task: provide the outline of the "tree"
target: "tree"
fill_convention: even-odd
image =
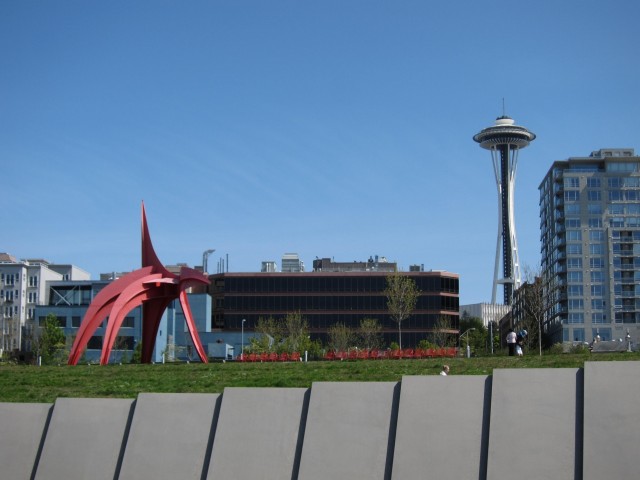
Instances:
[[[359,338],[362,348],[369,350],[373,349],[380,348],[382,344],[382,328],[377,319],[369,318],[365,318],[361,320],[358,333],[359,334]]]
[[[308,324],[300,312],[286,314],[287,315],[284,320],[284,347],[289,352],[304,352],[305,350],[309,350],[310,344]]]
[[[450,317],[443,315],[439,317],[434,325],[434,343],[440,347],[450,347],[456,345],[456,335],[457,331],[452,327]]]
[[[460,335],[464,334],[464,338],[460,338],[461,343],[460,347],[466,347],[467,341],[470,346],[471,350],[475,352],[486,351],[490,348],[490,340],[487,329],[483,324],[482,319],[463,314],[459,323],[459,329]]]
[[[255,353],[274,352],[280,345],[284,336],[284,330],[281,322],[278,321],[272,317],[266,318],[260,317],[255,328],[255,332],[260,335],[250,338],[250,350]]]
[[[539,355],[542,355],[542,337],[544,320],[548,310],[550,309],[550,297],[544,284],[542,275],[540,271],[536,271],[528,267],[524,267],[525,279],[525,283],[519,288],[519,294],[522,295],[522,302],[523,316],[517,327],[527,329],[528,335],[526,341],[528,346],[537,345],[539,351]]]
[[[354,336],[352,329],[348,327],[343,323],[338,323],[331,325],[328,329],[329,347],[336,351],[346,351],[352,344]]]
[[[411,315],[415,309],[420,292],[413,279],[405,275],[402,275],[397,272],[387,277],[387,286],[384,292],[387,299],[387,306],[390,316],[398,325],[399,340],[398,345],[402,348],[401,326],[403,321]]]
[[[58,352],[64,352],[66,344],[66,339],[63,331],[59,324],[56,315],[49,313],[45,319],[44,325],[40,329],[40,334],[34,341],[34,350],[37,355],[41,356],[43,364],[50,364],[55,362]]]

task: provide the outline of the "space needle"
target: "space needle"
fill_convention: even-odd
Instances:
[[[537,136],[523,127],[517,126],[512,118],[504,115],[497,118],[494,125],[484,129],[474,136],[473,140],[479,143],[481,147],[490,151],[492,158],[498,195],[499,217],[492,294],[492,303],[496,304],[496,294],[498,285],[502,283],[504,292],[504,305],[512,305],[513,293],[521,284],[521,276],[517,245],[514,217],[514,191],[518,154],[519,150],[527,147]],[[502,258],[502,274],[499,273],[499,267]]]

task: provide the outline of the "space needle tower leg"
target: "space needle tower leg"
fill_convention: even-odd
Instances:
[[[518,153],[520,149],[528,146],[531,141],[535,139],[535,134],[522,127],[516,126],[511,118],[504,116],[498,118],[494,126],[484,129],[472,138],[483,148],[490,150],[492,158],[498,195],[498,233],[492,292],[492,304],[496,301],[497,285],[503,284],[504,304],[509,306],[512,302],[513,293],[520,285],[521,279],[515,228],[514,205],[514,192]],[[502,276],[499,272],[500,263],[502,263]]]

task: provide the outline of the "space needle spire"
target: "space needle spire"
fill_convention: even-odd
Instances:
[[[512,118],[504,115],[497,118],[494,125],[484,129],[474,136],[473,140],[479,143],[481,147],[490,151],[492,158],[498,195],[498,207],[499,218],[492,295],[492,303],[496,303],[496,294],[498,285],[502,283],[504,291],[504,305],[511,305],[514,290],[520,287],[521,277],[514,218],[514,191],[518,152],[536,138],[535,134],[523,127],[517,126]],[[502,274],[498,270],[502,260]]]

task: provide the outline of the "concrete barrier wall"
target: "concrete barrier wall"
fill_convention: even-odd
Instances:
[[[576,456],[580,449],[581,438],[576,419],[582,417],[581,412],[577,412],[577,403],[582,403],[582,398],[577,396],[578,374],[578,369],[522,369],[518,370],[498,370],[494,372],[492,393],[487,480],[511,478],[516,471],[535,478],[546,478],[574,480],[582,465],[576,465]]]
[[[608,478],[640,478],[640,467],[638,463],[640,451],[640,425],[638,421],[638,408],[640,396],[640,371],[637,362],[594,362],[585,364],[584,375],[585,379],[584,394],[584,480]]]
[[[60,398],[55,402],[50,423],[46,435],[36,477],[36,480],[70,480],[97,479],[112,480],[116,474],[126,437],[127,426],[133,403],[132,399],[106,399]]]
[[[310,389],[230,388],[221,394],[140,394],[137,400],[107,399],[58,399],[54,405],[0,403],[0,479],[155,479],[159,478],[204,479],[232,478],[236,480],[274,479],[311,480],[331,478],[367,479],[444,478],[490,480],[516,477],[566,479],[638,478],[636,461],[640,436],[635,420],[640,389],[640,362],[588,362],[584,369],[497,369],[492,376],[404,377],[401,382],[314,383]]]
[[[26,480],[30,479],[38,458],[48,423],[52,404],[28,404],[0,403],[0,472],[6,479]]]
[[[409,376],[402,379],[401,392],[393,461],[393,479],[424,478],[428,471],[428,478],[441,479],[447,478],[458,479],[478,478],[479,473],[486,468],[486,455],[491,387],[491,378],[486,376],[427,376],[423,377]]]

